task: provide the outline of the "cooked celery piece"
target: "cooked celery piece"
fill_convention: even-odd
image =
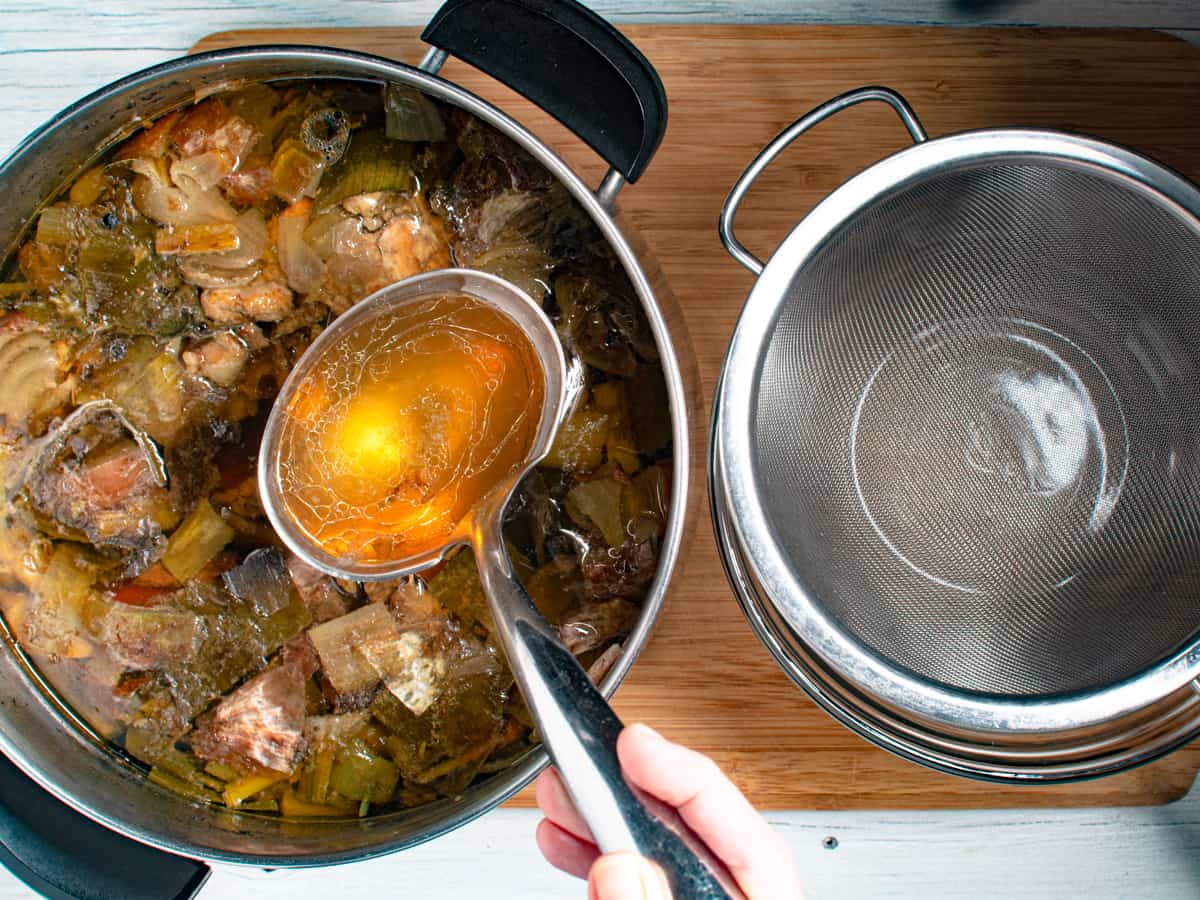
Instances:
[[[329,785],[336,793],[351,800],[384,803],[391,799],[399,779],[399,771],[394,763],[371,753],[362,746],[349,748],[338,754],[333,763]]]
[[[149,772],[148,779],[152,782],[191,799],[212,803],[220,803],[221,797],[216,792],[203,786],[181,778],[155,765]]]
[[[334,747],[323,747],[312,756],[309,770],[306,774],[307,782],[307,789],[305,799],[315,803],[325,803],[328,798],[330,785],[330,778],[336,754]]]
[[[165,568],[181,583],[187,581],[228,544],[235,532],[226,524],[207,499],[203,499],[182,523],[171,536],[161,561]]]
[[[217,778],[226,783],[235,781],[241,777],[237,770],[227,764],[216,761],[208,761],[204,767],[205,771]]]
[[[140,338],[129,342],[124,356],[113,364],[97,369],[90,380],[79,387],[78,399],[83,402],[103,398],[114,401],[133,424],[161,444],[173,445],[186,429],[186,371],[176,356],[168,350],[161,349],[156,342],[148,338]]]
[[[161,255],[185,255],[236,250],[241,245],[237,226],[233,223],[212,223],[214,224],[187,225],[159,228],[155,235],[155,251]]]
[[[237,809],[244,811],[275,812],[279,811],[280,803],[277,798],[269,796],[262,796],[242,803]]]
[[[138,265],[146,258],[147,249],[123,234],[98,231],[88,232],[80,248],[79,267],[85,272],[100,273],[127,279],[136,278],[143,274]]]
[[[70,245],[75,239],[74,225],[77,217],[75,208],[71,206],[58,205],[45,208],[39,216],[35,235],[35,239],[40,243],[52,246],[65,247]]]

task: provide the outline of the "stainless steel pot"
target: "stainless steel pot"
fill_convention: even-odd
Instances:
[[[0,228],[0,246],[12,252],[43,201],[61,191],[77,173],[142,122],[218,89],[255,81],[336,78],[411,85],[444,102],[465,109],[518,142],[568,189],[605,236],[633,285],[655,336],[666,378],[676,459],[669,516],[657,573],[624,653],[601,684],[606,697],[612,694],[649,638],[683,541],[689,477],[688,393],[667,322],[672,304],[652,259],[633,250],[613,205],[622,186],[642,174],[665,130],[665,94],[651,66],[617,31],[576,3],[559,0],[515,3],[450,0],[422,35],[434,47],[416,67],[387,59],[335,49],[293,46],[262,46],[214,52],[171,61],[120,80],[69,107],[28,138],[0,168],[0,190],[8,200]],[[469,788],[460,798],[360,820],[298,822],[198,805],[148,782],[142,770],[110,749],[56,699],[5,628],[8,649],[0,654],[0,750],[40,785],[83,814],[123,834],[168,851],[209,860],[269,867],[322,865],[364,859],[418,844],[450,831],[491,809],[527,785],[548,762],[545,752],[534,748],[507,770]],[[613,166],[594,191],[539,139],[489,102],[437,76],[448,55],[460,57],[521,91],[571,128]]]
[[[1200,565],[1196,378],[1200,367],[1200,190],[1161,165],[1124,148],[1084,136],[1034,129],[988,129],[929,139],[905,99],[885,88],[862,88],[822,104],[781,132],[749,166],[726,200],[719,231],[730,254],[758,276],[735,330],[715,396],[709,476],[716,533],[727,570],[749,622],[786,672],[831,714],[883,748],[946,772],[1006,782],[1064,781],[1118,771],[1159,756],[1200,733],[1200,623],[1195,594]],[[764,264],[738,241],[732,226],[738,206],[757,176],[792,141],[839,110],[864,101],[884,102],[895,111],[914,143],[856,175],[809,211]]]

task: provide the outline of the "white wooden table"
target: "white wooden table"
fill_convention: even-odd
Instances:
[[[913,897],[928,898],[1193,898],[1200,897],[1200,787],[1169,807],[1048,811],[773,813],[769,818],[792,842],[810,900]],[[438,0],[86,0],[3,0],[0,4],[0,157],[56,110],[116,77],[180,54],[207,32],[240,27],[416,25],[428,19]],[[501,809],[449,836],[404,854],[333,869],[266,873],[218,866],[201,895],[206,898],[254,896],[255,900],[305,900],[318,897],[517,898],[524,900],[585,896],[581,886],[542,863],[533,844],[535,811]],[[1021,24],[1144,27],[1200,32],[1200,0],[790,0],[599,0],[593,7],[616,21],[724,21],[901,24]],[[16,879],[0,869],[0,900],[32,896]]]

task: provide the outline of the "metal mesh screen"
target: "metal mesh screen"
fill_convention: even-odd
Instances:
[[[1200,236],[1183,218],[1139,187],[1098,172],[1051,163],[1017,162],[959,169],[907,188],[850,219],[797,274],[783,303],[765,356],[751,420],[756,472],[771,527],[806,588],[846,632],[890,662],[953,689],[1008,695],[1050,695],[1090,690],[1128,677],[1181,647],[1200,630]]]

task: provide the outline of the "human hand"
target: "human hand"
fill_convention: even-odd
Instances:
[[[669,741],[644,724],[633,724],[622,731],[616,747],[624,775],[635,786],[677,809],[682,819],[725,865],[749,900],[798,900],[802,895],[789,848],[710,758]],[[584,821],[579,815],[555,769],[548,769],[539,777],[536,787],[537,802],[545,817],[538,825],[535,838],[545,859],[564,872],[589,880],[588,900],[670,900],[666,878],[658,867],[634,853],[600,854]]]

